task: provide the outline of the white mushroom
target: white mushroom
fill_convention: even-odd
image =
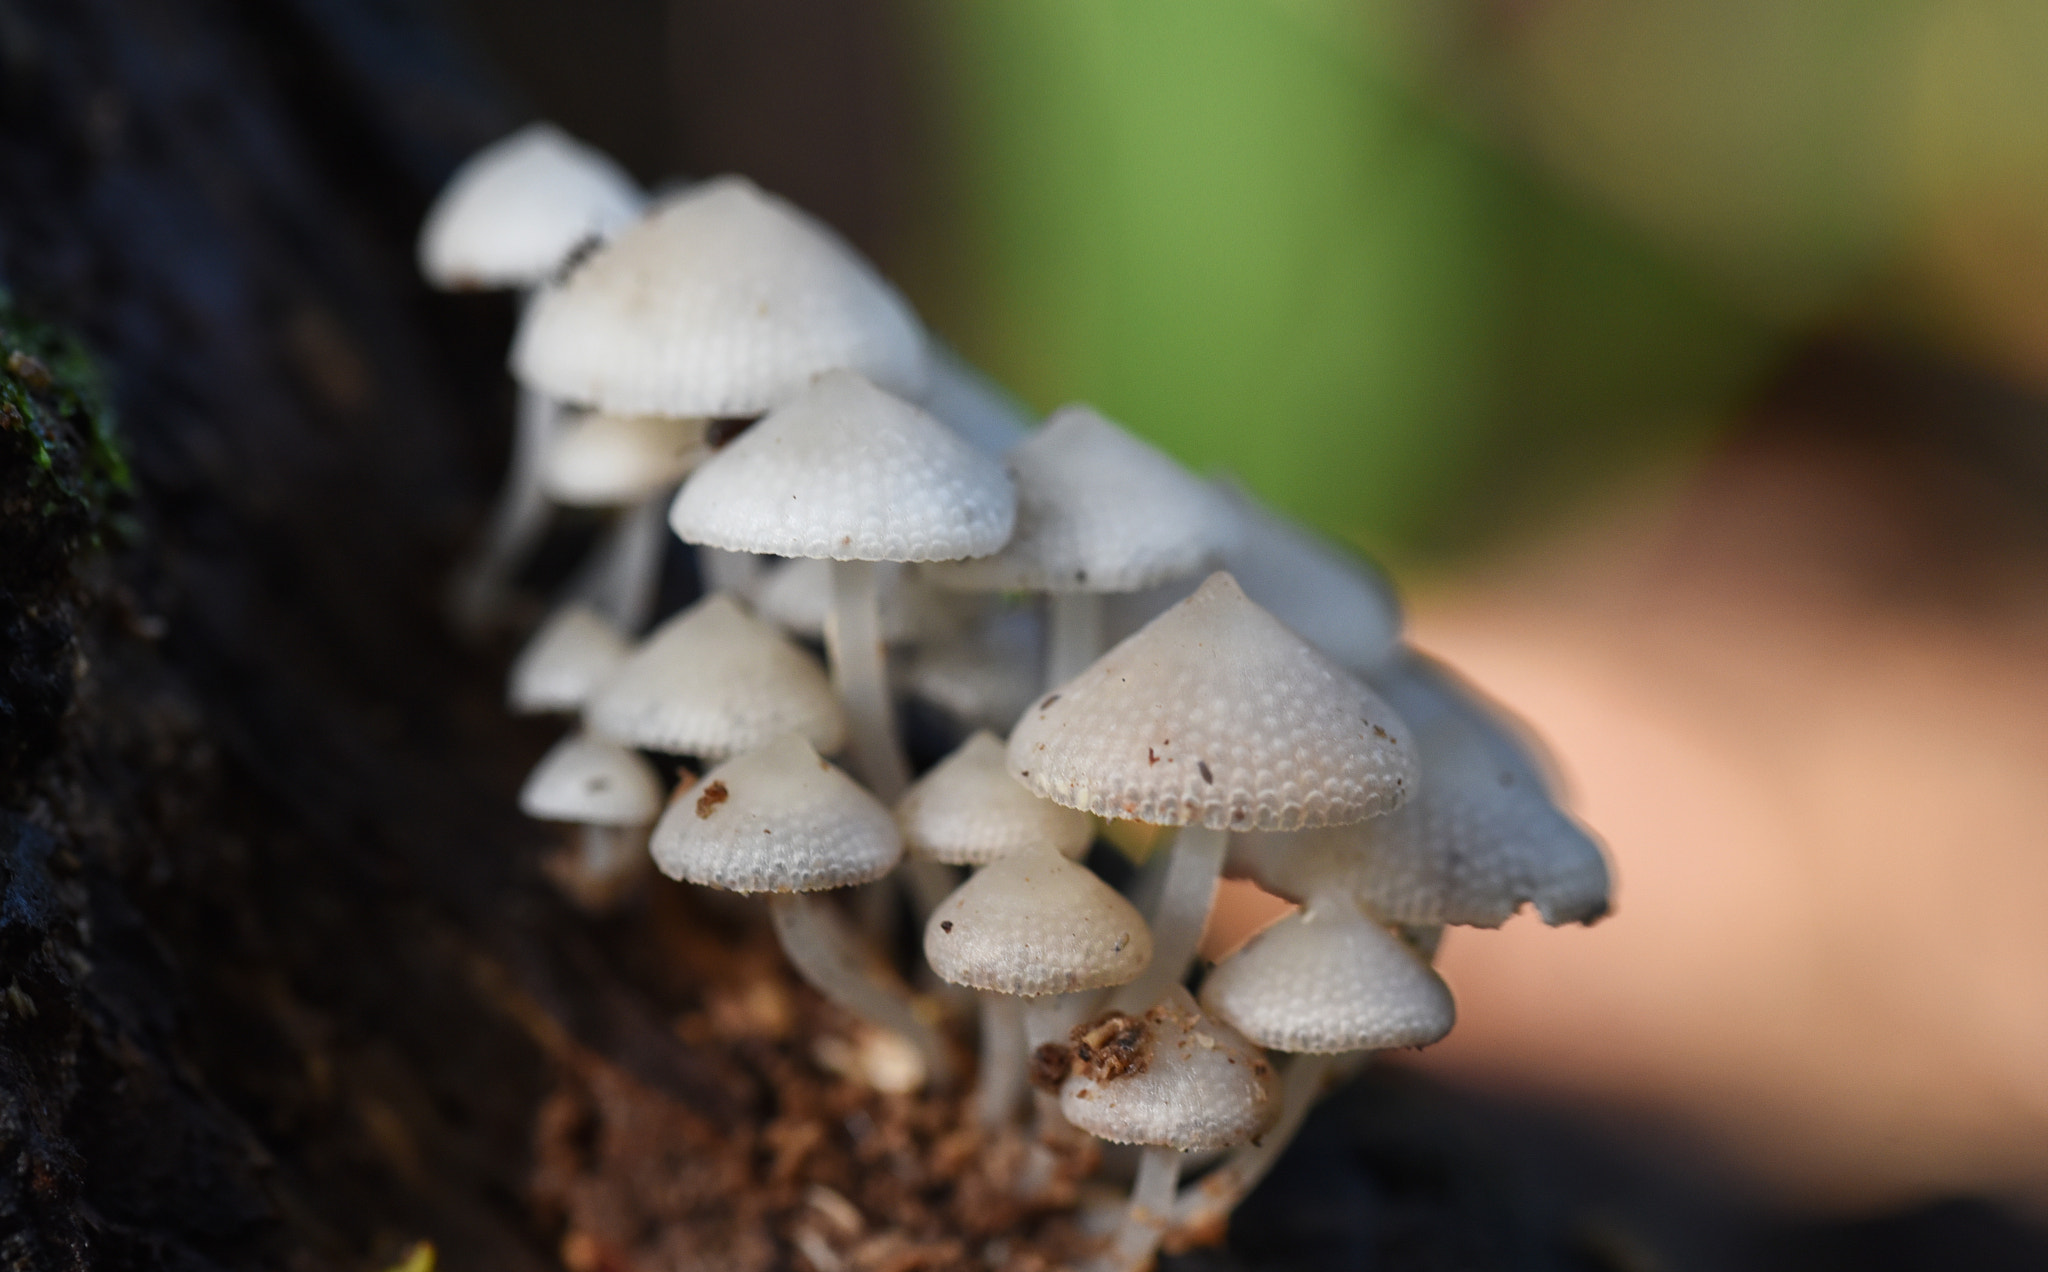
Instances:
[[[428,212],[418,246],[420,270],[437,287],[453,290],[530,288],[548,279],[580,246],[609,237],[640,216],[645,199],[633,181],[609,158],[546,123],[534,123],[478,151],[456,170]]]
[[[1088,815],[1035,796],[1009,776],[1003,743],[987,730],[980,730],[912,785],[897,804],[896,815],[910,849],[949,865],[982,866],[1013,853],[1044,845],[1073,860],[1085,855],[1094,835],[1094,822]]]
[[[857,773],[884,799],[895,799],[907,781],[884,665],[875,563],[946,560],[994,552],[1008,538],[1015,518],[1015,492],[999,465],[977,452],[924,412],[848,371],[823,374],[800,395],[768,415],[698,469],[680,491],[670,512],[670,524],[684,541],[737,551],[833,560],[833,618],[827,630],[828,656],[852,725],[852,762]]]
[[[659,777],[649,763],[634,751],[579,733],[562,739],[542,758],[521,789],[518,805],[527,815],[542,820],[572,823],[581,828],[576,853],[565,862],[559,879],[579,902],[596,908],[610,901],[630,878],[636,865],[644,861],[639,849],[660,808],[662,796]]]
[[[1210,488],[1164,454],[1085,406],[1066,406],[1007,455],[1018,489],[1017,531],[1000,554],[931,571],[942,586],[981,590],[1033,590],[1052,594],[1047,685],[1058,685],[1080,672],[1101,650],[1101,594],[1137,591],[1167,579],[1189,575],[1212,563],[1234,537],[1236,520],[1227,504]]]
[[[743,178],[728,176],[702,182],[663,204],[540,294],[519,333],[512,357],[516,377],[556,397],[621,412],[712,418],[756,417],[791,399],[821,372],[848,367],[898,392],[916,395],[927,381],[924,337],[909,308],[890,286],[829,228]]]
[[[846,722],[821,668],[811,656],[769,625],[749,616],[729,597],[713,594],[658,626],[593,694],[585,711],[590,728],[607,737],[650,750],[718,759],[760,747],[787,733],[801,733],[820,751],[831,753],[844,742]]]
[[[1246,598],[1230,575],[1218,572],[1186,600],[1116,647],[1024,714],[1010,735],[1008,757],[1012,773],[1041,796],[1103,816],[1189,827],[1178,836],[1152,923],[1157,953],[1153,967],[1116,1000],[1124,1004],[1148,1002],[1182,975],[1206,919],[1230,829],[1292,829],[1360,820],[1396,808],[1417,783],[1405,726],[1386,704]]]
[[[627,655],[628,640],[614,624],[587,606],[571,603],[558,608],[532,636],[513,663],[508,683],[508,703],[513,711],[524,714],[580,711],[595,687],[621,664]]]
[[[792,734],[710,769],[693,793],[673,802],[654,829],[649,848],[658,867],[670,877],[729,891],[771,893],[770,908],[778,936],[793,965],[821,994],[874,1024],[897,1031],[917,1043],[931,1075],[942,1079],[950,1067],[941,1038],[916,1013],[905,994],[870,977],[829,907],[811,897],[814,892],[880,880],[902,856],[902,842],[888,810],[842,772],[817,756],[799,735]]]

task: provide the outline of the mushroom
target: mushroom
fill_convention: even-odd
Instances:
[[[1102,594],[1135,591],[1196,572],[1213,561],[1232,539],[1236,518],[1214,491],[1162,452],[1135,437],[1087,406],[1066,406],[1008,454],[1008,464],[1017,482],[1017,532],[998,554],[929,571],[940,585],[971,590],[1032,590],[1051,594],[1047,686],[1059,685],[1080,672],[1102,649]]]
[[[958,595],[935,591],[893,562],[882,562],[876,567],[882,637],[890,646],[942,642],[958,634],[973,617]],[[828,631],[835,565],[828,559],[800,557],[770,567],[751,595],[758,613],[798,638],[822,641]]]
[[[586,412],[554,437],[542,462],[543,492],[557,504],[620,509],[610,535],[571,588],[628,631],[643,627],[655,604],[666,534],[663,513],[669,491],[709,453],[705,420]]]
[[[895,391],[916,396],[927,382],[925,339],[909,307],[880,276],[829,228],[741,177],[724,176],[691,187],[667,201],[539,294],[519,332],[512,358],[515,376],[553,396],[618,412],[724,419],[758,417],[798,395],[819,373],[847,367]]]
[[[654,751],[719,759],[761,747],[787,733],[801,733],[818,751],[833,752],[845,741],[846,721],[816,660],[772,627],[746,614],[732,598],[715,593],[662,623],[598,688],[585,709],[590,729],[616,741]]]
[[[551,873],[580,904],[597,909],[613,900],[631,880],[635,865],[644,860],[638,851],[662,804],[659,776],[645,759],[626,748],[583,733],[561,739],[540,761],[520,790],[519,807],[529,816],[543,820],[572,823],[581,828],[578,852],[557,862]]]
[[[824,760],[797,734],[790,734],[707,771],[695,797],[675,800],[656,824],[649,848],[663,874],[700,885],[744,893],[769,893],[774,928],[793,967],[825,997],[875,1025],[898,1032],[916,1043],[934,1080],[943,1080],[951,1068],[940,1036],[916,1012],[906,994],[866,973],[859,955],[829,908],[814,893],[869,882],[888,875],[902,855],[902,841],[889,811],[842,772]]]
[[[1261,1135],[1281,1112],[1272,1069],[1256,1048],[1227,1024],[1205,1015],[1183,987],[1172,985],[1142,1015],[1116,1011],[1073,1030],[1069,1073],[1059,1085],[1060,1110],[1071,1123],[1107,1141],[1145,1146],[1125,1216],[1108,1250],[1091,1266],[1102,1272],[1137,1272],[1149,1266],[1173,1213],[1176,1187],[1184,1152],[1233,1147]]]
[[[960,638],[912,651],[904,674],[908,691],[966,728],[1006,729],[1028,705],[1043,696],[1044,638],[1043,618],[1035,606],[1001,604]]]
[[[628,640],[611,621],[584,604],[570,603],[557,608],[534,634],[515,659],[508,680],[508,704],[517,714],[580,712],[594,688],[626,659]]]
[[[1184,600],[1027,711],[1009,736],[1007,755],[1013,775],[1046,799],[1105,816],[1185,828],[1177,836],[1152,922],[1157,956],[1147,974],[1117,996],[1122,1005],[1149,1003],[1185,972],[1205,922],[1231,829],[1297,829],[1356,821],[1397,808],[1417,783],[1405,726],[1385,703],[1246,598],[1230,574],[1218,572]]]
[[[445,289],[534,289],[582,247],[606,238],[641,215],[645,196],[611,160],[546,123],[534,123],[476,153],[457,170],[429,210],[417,249],[422,272],[433,285]],[[539,487],[539,461],[559,425],[560,409],[547,395],[522,389],[518,404],[509,470],[480,555],[454,582],[454,604],[458,619],[470,627],[486,621],[498,610],[505,579],[545,529],[548,504]]]
[[[987,730],[979,730],[909,788],[897,805],[896,815],[909,849],[948,865],[982,866],[1013,853],[1044,845],[1075,861],[1085,855],[1094,836],[1094,822],[1088,815],[1031,794],[1008,775],[1003,743]]]
[[[685,484],[670,510],[670,524],[684,541],[737,551],[832,560],[834,605],[826,636],[833,678],[851,720],[851,766],[878,796],[892,801],[908,783],[884,667],[876,563],[947,560],[995,552],[1010,535],[1015,518],[1015,493],[1000,466],[967,445],[929,415],[847,370],[823,374],[798,396],[769,414],[698,469]]]

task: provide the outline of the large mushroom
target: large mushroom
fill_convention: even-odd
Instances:
[[[1417,784],[1417,773],[1405,726],[1384,702],[1249,600],[1228,573],[1216,573],[1200,589],[1025,712],[1008,739],[1012,775],[1043,797],[1106,817],[1180,827],[1153,920],[1156,959],[1146,975],[1124,989],[1117,1001],[1146,1007],[1184,974],[1204,925],[1231,830],[1296,829],[1357,821],[1398,808]]]

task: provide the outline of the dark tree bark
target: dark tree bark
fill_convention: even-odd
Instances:
[[[546,732],[507,723],[497,707],[498,656],[454,648],[438,619],[438,589],[502,453],[508,303],[431,296],[416,282],[408,245],[427,200],[457,159],[518,122],[501,95],[412,4],[305,0],[7,0],[0,4],[0,278],[16,295],[0,360],[43,337],[28,315],[78,331],[104,368],[134,489],[84,491],[74,506],[31,488],[38,461],[25,444],[4,450],[8,554],[0,564],[0,781],[0,1264],[11,1269],[353,1267],[429,1236],[459,1265],[535,1268],[552,1262],[522,1204],[528,1135],[553,1051],[587,1044],[712,1118],[743,1113],[745,1097],[713,1082],[532,869],[539,831],[511,811],[516,780]],[[92,412],[65,413],[35,364],[21,362],[37,426],[55,439],[58,476],[87,474]]]

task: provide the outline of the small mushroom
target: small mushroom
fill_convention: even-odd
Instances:
[[[649,750],[719,759],[760,747],[787,733],[799,732],[821,751],[834,752],[845,739],[845,719],[816,660],[768,625],[746,614],[730,597],[713,594],[673,617],[652,632],[592,695],[585,714],[591,729],[604,736]]]
[[[518,806],[529,816],[542,820],[571,823],[581,827],[577,853],[556,863],[555,876],[580,904],[599,909],[616,898],[630,884],[636,865],[644,869],[641,845],[661,806],[661,781],[651,765],[635,752],[583,733],[561,739],[541,760],[522,787]]]
[[[508,704],[515,713],[530,714],[580,711],[594,688],[626,659],[628,640],[611,622],[586,605],[571,603],[558,608],[529,640],[513,663],[508,683]]]
[[[1004,471],[922,411],[848,371],[821,374],[804,392],[763,419],[694,472],[675,500],[669,522],[683,541],[736,551],[830,559],[833,563],[833,605],[826,633],[829,662],[850,721],[853,768],[880,797],[893,800],[908,783],[883,661],[876,563],[945,560],[994,552],[1009,537],[1015,516],[1015,495]]]
[[[1101,594],[1136,591],[1210,565],[1234,536],[1236,519],[1221,497],[1167,455],[1135,437],[1087,406],[1064,407],[1007,455],[1018,491],[1017,531],[1000,553],[930,571],[940,585],[973,590],[1028,590],[1051,593],[1050,641],[1046,685],[1055,687],[1079,673],[1101,650]]]
[[[1003,742],[981,729],[910,787],[895,808],[909,849],[948,865],[982,866],[1013,853],[1045,845],[1076,861],[1085,855],[1094,837],[1094,821],[1087,815],[1033,795],[1008,775]]]
[[[710,769],[694,792],[672,802],[656,826],[649,845],[655,864],[669,877],[727,891],[771,894],[770,909],[779,938],[793,965],[821,994],[874,1024],[904,1034],[921,1049],[930,1075],[943,1078],[950,1066],[937,1032],[919,1017],[903,992],[872,977],[828,906],[813,897],[817,892],[871,882],[886,876],[902,856],[902,842],[890,812],[836,767],[819,758],[801,736],[792,734]]]

